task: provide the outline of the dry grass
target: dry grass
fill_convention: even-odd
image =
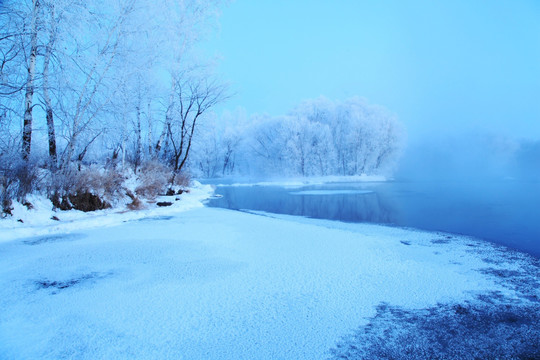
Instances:
[[[151,199],[153,199],[160,194],[164,193],[170,181],[171,175],[171,170],[166,166],[156,161],[148,161],[143,163],[138,172],[138,177],[140,181],[140,185],[135,190],[136,195]]]
[[[122,186],[125,179],[121,173],[114,168],[110,168],[105,170],[97,167],[89,167],[79,173],[75,180],[76,192],[86,192],[94,194],[104,198],[111,198],[120,193],[123,188]]]
[[[126,195],[133,201],[127,205],[127,208],[130,210],[140,210],[144,208],[144,205],[142,201],[135,195],[130,191],[128,190],[126,191]]]
[[[191,181],[191,178],[187,172],[183,172],[179,173],[176,173],[173,180],[172,186],[175,186],[181,188],[179,189],[184,189],[188,188]]]

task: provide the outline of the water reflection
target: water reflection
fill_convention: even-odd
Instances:
[[[364,222],[395,225],[430,230],[438,230],[474,236],[528,252],[536,256],[540,256],[540,187],[539,182],[495,182],[491,183],[437,182],[388,182],[384,183],[332,184],[289,188],[274,186],[218,187],[216,193],[224,197],[210,201],[209,206],[237,209],[244,209],[351,222]]]
[[[346,194],[342,193],[319,195],[293,193],[297,191],[280,187],[262,186],[252,187],[228,187],[218,188],[217,193],[223,196],[210,202],[209,206],[222,207],[232,209],[247,209],[292,215],[305,216],[315,218],[352,222],[395,223],[395,207],[388,199],[375,192]],[[304,187],[301,191],[318,190],[318,187]]]

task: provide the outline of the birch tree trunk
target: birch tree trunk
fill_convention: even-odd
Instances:
[[[33,117],[32,113],[33,107],[34,82],[35,80],[35,69],[37,54],[37,38],[38,34],[37,25],[37,20],[39,8],[39,0],[33,0],[31,24],[31,41],[28,68],[28,74],[26,83],[25,104],[25,109],[23,123],[22,148],[22,157],[24,160],[28,160],[31,150],[32,127]]]

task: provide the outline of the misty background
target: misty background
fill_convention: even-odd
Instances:
[[[224,9],[215,35],[203,44],[203,48],[216,59],[216,69],[230,84],[235,93],[229,100],[216,108],[218,113],[238,112],[276,116],[287,114],[301,101],[324,96],[333,100],[342,100],[358,95],[391,111],[404,124],[407,131],[407,144],[394,177],[404,179],[495,179],[540,178],[540,33],[540,3],[531,0],[487,2],[454,1],[450,2],[410,1],[363,2],[348,0],[337,2],[309,1],[256,1],[236,0]]]

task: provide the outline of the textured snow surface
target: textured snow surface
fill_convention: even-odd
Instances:
[[[500,284],[485,272],[487,258],[500,256],[500,250],[468,238],[370,225],[351,224],[283,216],[274,217],[212,208],[196,208],[186,212],[158,213],[120,224],[80,230],[67,226],[45,234],[45,227],[37,228],[39,236],[21,237],[18,231],[0,244],[0,359],[324,359],[342,338],[367,322],[381,302],[408,308],[422,308],[445,302],[473,299],[480,293],[496,291],[510,298],[517,296],[513,290]],[[88,221],[108,223],[108,214]]]

